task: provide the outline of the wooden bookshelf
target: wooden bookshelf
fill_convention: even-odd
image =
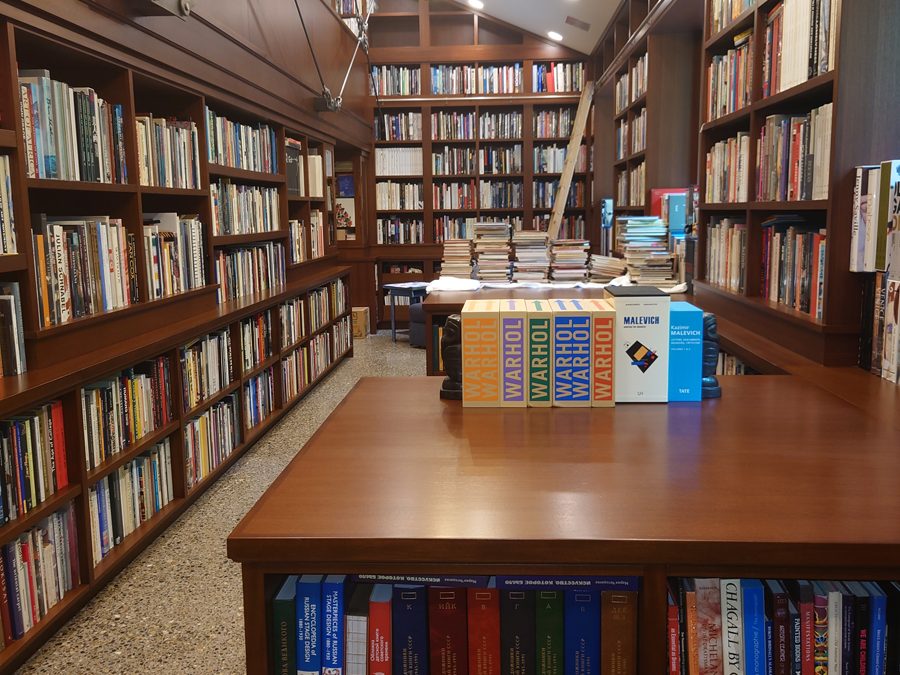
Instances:
[[[257,91],[237,74],[252,61],[264,87],[279,89],[278,79],[292,73],[241,47],[241,63],[231,63],[223,32],[207,31],[195,17],[183,28],[195,34],[191,55],[169,46],[171,58],[160,57],[160,45],[178,42],[162,29],[137,29],[130,19],[80,3],[41,10],[39,16],[24,8],[0,7],[0,115],[0,152],[9,157],[18,252],[0,257],[0,278],[19,283],[28,371],[17,377],[0,377],[0,419],[9,419],[56,400],[62,403],[69,484],[23,515],[0,527],[0,545],[6,545],[59,509],[73,504],[80,575],[71,591],[25,635],[0,649],[0,673],[11,673],[186,509],[281,417],[353,351],[336,344],[335,327],[349,316],[350,268],[339,266],[333,217],[335,148],[340,144],[347,157],[358,157],[370,134],[352,111],[325,119],[302,111],[308,102],[278,100]],[[230,330],[235,359],[240,352],[240,320],[261,312],[272,311],[273,345],[280,345],[279,305],[295,296],[307,301],[309,291],[343,280],[346,310],[330,318],[316,331],[332,343],[332,360],[299,396],[284,401],[281,383],[281,350],[277,349],[249,372],[241,375],[232,363],[232,382],[190,410],[183,410],[179,351],[184,344],[213,331]],[[52,216],[103,215],[121,219],[126,232],[135,236],[138,300],[128,306],[52,325],[40,326],[31,214]],[[30,178],[20,109],[17,68],[48,69],[52,78],[74,86],[92,87],[105,100],[122,106],[126,183],[112,183]],[[172,418],[91,469],[87,463],[82,430],[82,388],[157,356],[169,356]],[[172,501],[115,546],[95,567],[92,563],[90,492],[98,483],[166,439],[171,447],[173,495]],[[221,250],[289,239],[288,220],[312,208],[323,210],[324,248],[319,258],[293,265],[286,255],[286,283],[268,291],[217,303],[216,253]],[[153,300],[144,262],[143,213],[195,214],[202,224],[205,274],[202,287]],[[199,186],[190,189],[140,185],[135,120],[140,114],[196,123],[198,132]],[[235,395],[241,437],[224,462],[190,490],[186,486],[184,431],[189,420],[229,395]],[[239,184],[278,188],[278,230],[213,237],[209,185],[222,177]],[[268,124],[275,132],[275,171],[265,173],[209,163],[206,134],[205,107],[239,122]],[[284,139],[288,134],[316,152],[330,156],[332,169],[321,200],[287,198]],[[250,430],[243,421],[244,383],[267,367],[273,367],[276,396],[271,414]],[[310,10],[321,19],[317,25],[348,58],[355,45],[325,5]],[[117,48],[116,40],[129,41],[136,30],[143,35],[144,56]],[[222,67],[199,65],[211,49],[224,58]],[[100,44],[91,35],[115,36]],[[360,64],[357,80],[364,81],[365,68]],[[344,67],[327,65],[331,75]]]
[[[767,18],[777,2],[759,1],[714,35],[709,34],[710,20],[705,20],[700,108],[705,116],[707,67],[713,57],[725,53],[734,43],[734,36],[751,29],[753,50],[751,104],[725,116],[702,122],[699,134],[700,222],[695,271],[695,297],[697,304],[736,324],[749,326],[796,352],[825,365],[851,365],[857,362],[861,290],[861,277],[848,271],[854,166],[875,163],[900,154],[900,121],[887,111],[900,101],[896,88],[886,87],[870,64],[874,54],[883,55],[896,67],[898,61],[886,33],[863,18],[867,11],[896,13],[896,7],[886,0],[864,10],[852,2],[841,3],[840,31],[834,68],[782,91],[764,97],[763,80]],[[830,165],[822,167],[828,179],[828,199],[802,201],[758,201],[756,186],[757,142],[768,115],[803,115],[827,102],[833,104],[832,128],[827,133],[831,144]],[[763,221],[776,214],[797,214],[827,233],[822,319],[764,299],[761,284]],[[706,154],[715,143],[735,136],[739,132],[749,133],[748,201],[736,203],[703,203],[706,192]],[[707,256],[707,224],[727,216],[746,225],[748,236],[743,292],[739,294],[708,283]],[[872,105],[885,106],[874,113]]]

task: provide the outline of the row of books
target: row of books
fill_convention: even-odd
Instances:
[[[335,358],[339,358],[344,354],[349,351],[352,346],[353,340],[353,333],[352,318],[348,315],[336,323],[332,328],[332,334]]]
[[[625,206],[630,205],[630,201],[628,179],[629,175],[627,170],[624,169],[616,173],[616,202],[621,205]]]
[[[343,279],[338,279],[328,284],[331,313],[331,317],[334,318],[346,312],[348,308],[348,288]]]
[[[521,182],[500,180],[490,181],[481,180],[479,186],[479,199],[480,207],[484,209],[501,209],[506,208],[519,209],[524,207],[524,187]]]
[[[376,141],[419,141],[423,139],[422,126],[422,112],[383,112],[376,115],[374,128]]]
[[[879,377],[894,383],[900,382],[900,281],[885,272],[876,272],[865,285],[866,291],[863,297],[863,318],[861,330],[862,336],[860,343],[860,365]]]
[[[457,578],[393,576],[383,583],[367,581],[371,576],[324,575],[288,575],[281,583],[271,604],[270,649],[276,672],[307,673],[343,672],[347,675],[403,672],[403,664],[417,664],[417,672],[434,674],[545,672],[538,664],[544,664],[548,672],[606,672],[601,663],[617,664],[611,672],[629,675],[637,672],[637,632],[638,592],[636,579],[590,578],[546,580],[538,587],[519,587],[520,579],[505,579],[465,586]]]
[[[685,302],[671,302],[668,294],[654,287],[639,286],[606,286],[604,300],[468,300],[462,310],[463,406],[473,407],[609,407],[618,403],[641,402],[701,401],[703,311]],[[588,242],[556,242],[568,250],[572,260],[580,256],[582,279]]]
[[[217,236],[271,232],[280,230],[280,204],[278,188],[233,183],[228,179],[221,179],[210,185],[213,236]]]
[[[383,65],[371,67],[371,94],[378,96],[400,96],[419,95],[421,91],[421,68],[417,66],[405,66]]]
[[[422,220],[397,217],[383,217],[376,219],[376,240],[378,245],[393,244],[417,244],[424,243],[424,224]]]
[[[170,385],[172,375],[168,356],[160,356],[153,360],[143,362],[112,377],[86,386],[81,389],[82,409],[82,425],[86,466],[89,470],[98,467],[105,461],[139,442],[143,437],[164,426],[175,418],[176,413]]]
[[[242,372],[246,373],[260,365],[264,361],[272,356],[273,349],[271,309],[244,319],[240,322],[241,340],[241,360]]]
[[[25,373],[27,369],[27,362],[24,338],[24,327],[19,283],[14,281],[0,281],[0,377]]]
[[[522,138],[524,130],[522,111],[513,111],[511,112],[482,112],[479,118],[479,125],[478,130],[479,138],[483,140],[518,139]]]
[[[635,102],[647,92],[648,80],[649,56],[647,52],[640,56],[631,69],[630,85],[631,87],[631,102]]]
[[[290,402],[308,388],[311,381],[309,373],[309,346],[303,346],[291,352],[281,360],[282,378],[282,397],[284,402]]]
[[[900,278],[900,227],[900,160],[889,160],[877,165],[858,166],[856,170],[853,199],[853,213],[851,229],[850,271],[859,272],[888,271],[893,278]]]
[[[432,171],[435,176],[442,176],[470,175],[476,173],[476,153],[473,146],[452,146],[446,145],[437,152],[432,151]]]
[[[646,162],[642,162],[629,171],[628,188],[628,205],[637,207],[644,206],[647,187],[646,184]]]
[[[329,323],[332,317],[330,312],[331,306],[329,295],[329,289],[327,286],[311,290],[308,295],[309,308],[310,314],[310,328],[311,332],[315,332]]]
[[[569,147],[555,144],[551,145],[537,146],[533,149],[533,173],[562,173]],[[588,146],[580,145],[578,151],[574,169],[575,173],[586,173],[589,168],[589,159]]]
[[[432,201],[434,209],[452,210],[467,209],[473,211],[476,207],[476,192],[475,179],[465,182],[461,181],[445,182],[434,182],[432,188]]]
[[[522,144],[484,147],[479,148],[478,158],[479,162],[478,167],[481,175],[499,174],[519,174],[523,172]],[[535,155],[539,150],[535,148]],[[537,170],[537,164],[534,169]]]
[[[219,284],[218,297],[219,304],[240,297],[268,291],[285,285],[285,265],[284,246],[280,243],[269,242],[264,244],[239,248],[218,250],[215,265],[217,275],[215,280]]]
[[[244,424],[247,429],[251,429],[259,425],[269,417],[275,408],[275,386],[274,365],[249,379],[243,386],[244,418]]]
[[[88,87],[71,87],[66,83],[52,79],[48,69],[21,69],[18,74],[19,92],[28,177],[108,183],[126,183],[128,179],[125,155],[125,134],[123,105],[109,103]]]
[[[475,140],[476,121],[474,112],[448,111],[441,111],[432,113],[431,118],[432,140]]]
[[[474,238],[474,226],[477,219],[474,217],[452,216],[446,214],[434,218],[434,235],[436,243],[445,242],[445,263],[446,261],[446,246],[455,241],[462,240],[470,240]],[[448,276],[460,276],[457,274],[450,274],[448,271]]]
[[[9,155],[0,155],[0,255],[13,254],[18,252],[15,226],[15,218],[13,204],[10,163]]]
[[[750,9],[753,4],[753,0],[711,0],[708,6],[709,32],[710,36],[713,36],[728,26],[742,14]]]
[[[829,102],[805,115],[772,115],[767,117],[757,142],[757,199],[761,201],[773,201],[820,200],[828,198],[833,104]]]
[[[135,119],[137,138],[137,147],[138,173],[140,185],[187,189],[201,189],[199,135],[196,123],[192,121],[181,121],[148,115],[138,115]]]
[[[2,471],[2,481],[0,485],[0,507],[3,523],[23,517],[58,491],[66,487],[69,483],[62,405],[60,401],[53,401],[33,410],[0,422],[0,467]]]
[[[722,287],[736,293],[744,293],[746,278],[748,230],[744,222],[736,222],[730,218],[724,218],[720,220],[712,219],[707,228],[706,277],[708,282]]]
[[[309,257],[308,250],[308,236],[306,224],[303,220],[289,220],[290,252],[292,263],[301,263],[306,261]]]
[[[334,361],[333,341],[332,336],[328,333],[320,333],[311,340],[305,349],[308,353],[309,375],[309,382],[316,381]]]
[[[752,41],[753,33],[751,29],[734,36],[734,48],[730,49],[723,55],[713,55],[707,68],[706,120],[711,121],[744,108],[751,103],[752,93],[753,55]]]
[[[705,200],[707,204],[724,203],[747,202],[749,198],[750,148],[750,135],[746,132],[738,132],[736,136],[718,142],[712,146],[706,157],[706,181]]]
[[[836,64],[836,52],[837,38],[840,28],[841,0],[784,0],[768,11],[763,70],[763,95],[768,96],[801,84],[809,79],[833,70]]]
[[[483,92],[479,89],[479,80],[476,67],[471,65],[433,65],[430,70],[431,76],[431,93],[435,95],[472,95]]]
[[[647,109],[645,106],[634,118],[632,122],[631,137],[631,152],[634,153],[640,152],[645,150],[647,146]]]
[[[196,339],[181,348],[180,353],[183,392],[182,397],[185,410],[190,410],[228,386],[232,380],[232,365],[233,361],[231,335],[228,327]]]
[[[90,487],[88,495],[92,546],[92,560],[95,567],[129,535],[143,523],[149,520],[173,499],[172,464],[170,440],[166,438],[147,452],[125,464]]]
[[[375,171],[377,176],[406,175],[421,175],[423,171],[423,153],[421,148],[375,148]]]
[[[240,425],[238,420],[239,406],[236,394],[232,394],[213,405],[200,415],[188,421],[184,429],[184,444],[187,487],[190,489],[197,485],[228,458],[241,441]]]
[[[762,271],[761,287],[764,297],[810,315],[813,319],[821,319],[823,314],[823,299],[825,279],[826,241],[826,230],[795,215],[786,214],[772,217],[762,223]]]
[[[74,319],[124,307],[139,301],[136,268],[136,254],[134,236],[126,231],[121,219],[106,216],[65,218],[52,218],[40,214],[35,216],[35,231],[33,235],[34,260],[40,312],[39,316],[42,327],[61,324]]]
[[[4,591],[0,595],[0,620],[4,645],[8,647],[13,641],[22,638],[62,600],[66,594],[81,583],[74,504],[70,502],[67,507],[55,512],[2,547],[0,551],[0,587]]]
[[[143,214],[144,255],[150,301],[206,286],[206,258],[203,225],[195,215],[180,215],[171,213]]]
[[[278,173],[279,163],[277,153],[278,145],[274,129],[268,125],[260,123],[252,124],[243,124],[219,115],[206,107],[206,136],[209,162],[220,165],[252,171],[268,173]]]
[[[570,136],[574,125],[576,110],[571,107],[561,107],[557,109],[543,109],[535,112],[533,120],[533,131],[535,139],[547,138],[552,139]]]
[[[628,153],[629,139],[629,120],[624,117],[615,123],[615,156],[616,160],[624,159]]]
[[[718,672],[726,663],[728,671],[754,675],[770,673],[860,673],[870,675],[897,672],[900,662],[895,632],[900,629],[900,584],[892,582],[757,579],[680,578],[669,581],[667,620],[668,674],[675,675]]]
[[[281,323],[282,350],[294,345],[308,335],[307,328],[307,301],[302,295],[281,304],[279,308],[279,315]]]
[[[619,114],[625,111],[628,106],[631,102],[630,74],[626,71],[616,79],[614,90],[615,112]]]
[[[716,375],[750,375],[755,374],[752,368],[751,368],[736,356],[728,354],[720,350],[717,362],[716,371]]]
[[[537,93],[548,93],[579,92],[583,89],[585,78],[584,67],[583,63],[535,63],[532,67],[532,92]]]
[[[509,65],[489,66],[478,65],[478,75],[479,93],[486,94],[502,94],[521,93],[523,89],[523,73],[522,64],[517,63]]]
[[[413,210],[422,209],[424,205],[424,191],[421,183],[378,181],[376,185],[376,210]]]
[[[535,180],[533,186],[533,207],[538,208],[553,208],[559,190],[560,182],[557,178],[552,180]],[[586,185],[584,181],[573,181],[571,185],[565,201],[566,208],[583,208],[586,201]]]

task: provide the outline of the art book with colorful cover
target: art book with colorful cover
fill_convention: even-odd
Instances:
[[[669,381],[668,402],[698,402],[702,400],[703,311],[685,301],[672,302],[670,308]]]
[[[562,591],[552,590],[541,590],[536,592],[536,605],[535,612],[537,655],[536,674],[541,675],[563,675],[565,663],[564,654],[564,599]]]
[[[527,306],[524,300],[505,299],[500,301],[501,345],[501,362],[502,366],[501,383],[501,407],[527,407],[527,362],[526,358],[527,340],[526,322],[527,318]]]
[[[468,664],[466,588],[455,588],[428,587],[428,617],[429,635],[430,675],[468,675]]]
[[[552,379],[553,375],[552,362],[553,355],[552,348],[552,312],[549,300],[526,300],[528,328],[527,350],[528,358],[528,407],[550,407],[552,403]]]
[[[463,407],[496,407],[500,405],[500,300],[467,300],[461,313],[462,325]]]
[[[297,580],[296,603],[296,623],[297,627],[296,638],[297,675],[320,675],[322,666],[321,640],[322,602],[322,587],[323,575],[303,575]]]
[[[470,675],[500,675],[500,620],[499,591],[495,588],[468,588],[467,592],[468,632],[468,645],[469,671]]]
[[[879,178],[880,182],[877,201],[876,242],[875,269],[881,271],[888,271],[888,254],[889,236],[892,232],[893,226],[893,200],[895,187],[900,181],[900,160],[882,161]]]
[[[564,651],[564,660],[567,672],[582,675],[600,675],[600,592],[595,590],[579,589],[565,590]]]
[[[557,407],[591,407],[591,314],[580,300],[555,299],[550,301],[553,313],[553,405]]]
[[[744,631],[743,612],[743,602],[740,579],[720,579],[720,599],[722,606],[724,665],[724,675],[745,675]]]
[[[609,287],[605,289],[609,300],[616,312],[615,340],[616,344],[614,361],[616,402],[668,402],[670,297],[656,287],[638,286],[626,287]]]
[[[424,586],[396,585],[393,591],[392,620],[392,629],[393,649],[392,653],[393,667],[393,675],[427,675],[429,666],[428,653],[428,608],[427,591]]]
[[[898,379],[898,362],[900,362],[900,281],[888,278],[884,309],[884,324],[882,342],[882,362],[881,375],[883,379],[896,383]]]
[[[718,579],[702,579],[695,579],[699,673],[699,675],[719,675],[723,670],[722,629],[720,590],[720,583]]]
[[[368,649],[368,675],[392,675],[392,655],[393,651],[392,634],[392,609],[393,587],[389,584],[374,584],[369,600]]]
[[[347,575],[328,575],[325,579],[322,586],[322,603],[324,610],[322,632],[322,675],[343,675],[345,648],[345,611],[347,587]]]
[[[801,675],[815,675],[814,652],[814,628],[815,624],[814,609],[814,591],[811,582],[804,580],[788,580],[786,584],[799,615],[799,633],[800,671]]]
[[[611,407],[615,405],[614,375],[615,326],[615,310],[607,301],[596,299],[582,301],[591,313],[591,401],[592,407]]]

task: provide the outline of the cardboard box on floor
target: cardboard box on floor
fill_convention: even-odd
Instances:
[[[352,327],[354,339],[364,339],[368,337],[370,324],[369,313],[369,307],[352,307]]]

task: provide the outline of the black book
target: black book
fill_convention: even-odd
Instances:
[[[301,195],[300,174],[301,149],[287,144],[285,149],[286,153],[286,170],[287,190],[289,194],[297,195]]]
[[[900,632],[900,584],[895,581],[877,583],[887,596],[887,609],[886,616],[888,636],[886,654],[886,675],[900,675],[900,640],[898,636]]]
[[[501,675],[533,675],[536,671],[536,644],[535,601],[534,590],[500,590],[500,609]]]

